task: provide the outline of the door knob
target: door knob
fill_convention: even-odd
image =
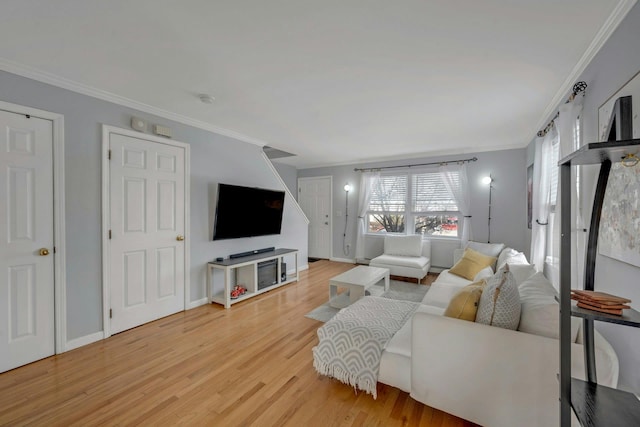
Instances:
[[[184,236],[180,235],[179,234],[176,238],[177,241],[182,241],[184,240]]]
[[[41,248],[39,251],[39,255],[41,256],[45,256],[49,255],[49,250],[46,248]]]
[[[323,224],[327,225],[330,223],[326,222]]]

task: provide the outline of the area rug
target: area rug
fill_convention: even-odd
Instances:
[[[395,280],[391,280],[389,289],[386,293],[382,282],[371,287],[367,291],[372,295],[398,300],[418,302],[422,301],[430,286]],[[306,317],[323,322],[330,320],[340,309],[332,307],[326,302],[305,315]],[[349,297],[348,291],[339,294],[337,298],[347,301]]]

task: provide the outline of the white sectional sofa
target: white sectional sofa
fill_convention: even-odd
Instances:
[[[444,270],[432,285],[413,317],[390,340],[382,353],[378,381],[410,393],[413,398],[425,404],[487,427],[538,426],[551,427],[559,424],[559,387],[557,377],[559,367],[558,306],[554,299],[555,289],[541,273],[536,273],[532,265],[510,265],[520,294],[522,309],[518,331],[442,316],[452,297],[461,289],[472,282]],[[596,332],[596,363],[599,383],[612,387],[617,386],[618,372],[618,359],[610,344]],[[572,330],[574,341],[572,352],[572,368],[574,377],[584,378],[584,369],[580,319],[574,319]],[[474,279],[493,274],[486,268]]]

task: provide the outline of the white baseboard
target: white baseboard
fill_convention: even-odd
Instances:
[[[198,300],[187,303],[186,308],[186,310],[189,310],[206,304],[209,302],[208,301],[206,297]]]
[[[331,257],[330,260],[331,261],[347,263],[354,264],[356,263],[356,260],[354,259],[339,258]]]
[[[299,273],[301,271],[308,270],[309,268],[309,264],[307,264],[300,266],[298,269]],[[295,269],[287,273],[290,274],[292,274],[291,275],[295,273]]]
[[[94,333],[68,341],[65,344],[64,348],[61,352],[69,351],[104,339],[104,334],[103,330],[98,332]]]

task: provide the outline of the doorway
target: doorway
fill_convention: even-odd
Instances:
[[[105,312],[108,316],[105,325],[105,336],[129,329],[185,309],[188,283],[188,220],[189,216],[188,195],[188,175],[189,145],[180,142],[162,139],[148,135],[105,126],[103,144],[106,151],[107,164],[103,181],[106,187],[103,211],[106,218],[104,262],[105,282]]]
[[[331,214],[332,210],[332,176],[324,176],[326,177],[298,178],[298,202],[309,221],[308,256],[310,261],[317,259],[330,259],[332,255],[332,218]]]
[[[62,208],[64,204],[63,179],[63,117],[56,114],[8,103],[0,102],[0,145],[4,153],[0,158],[0,271],[0,373],[18,367],[63,351],[66,325],[63,321],[64,269],[64,217]]]

